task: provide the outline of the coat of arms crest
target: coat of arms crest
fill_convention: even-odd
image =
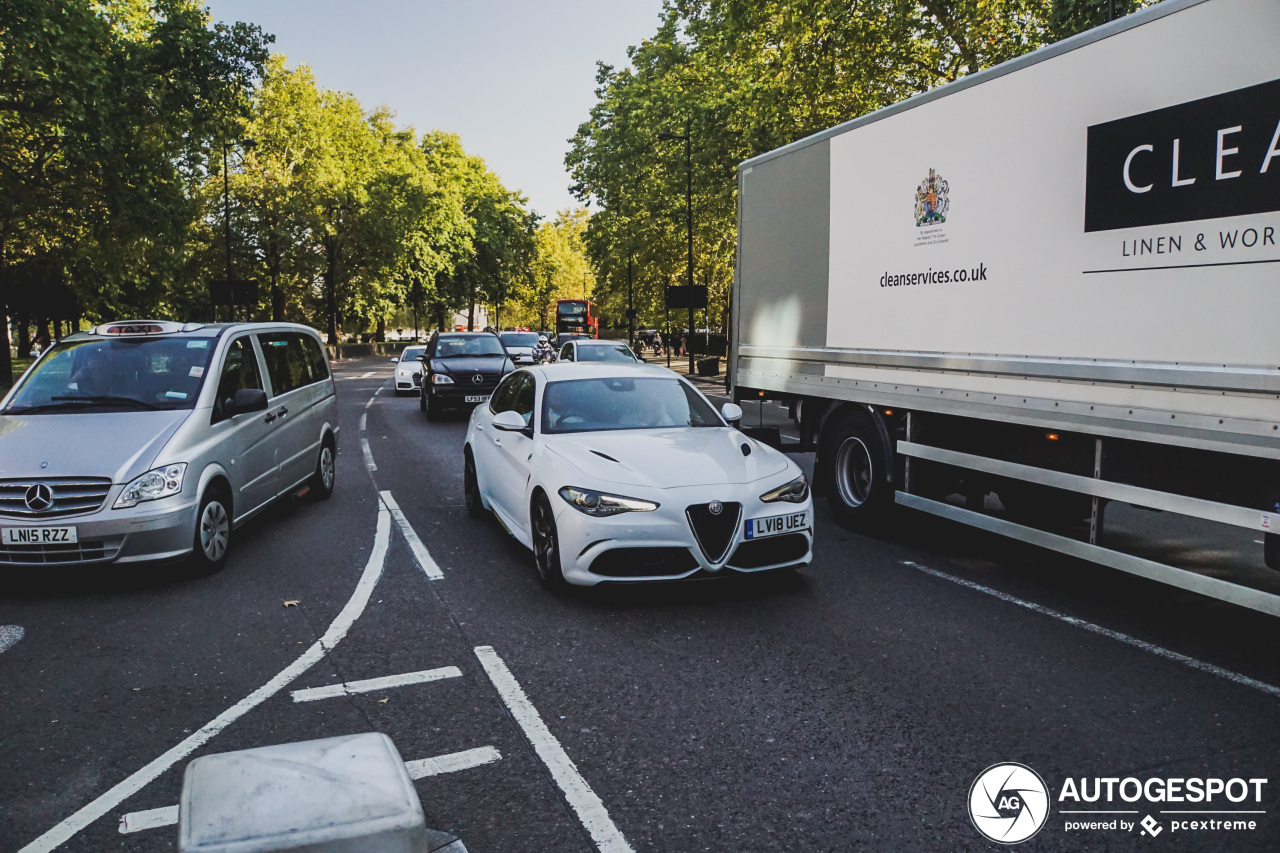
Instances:
[[[915,218],[917,227],[933,224],[945,223],[949,205],[949,184],[931,168],[927,178],[918,186],[915,196]]]

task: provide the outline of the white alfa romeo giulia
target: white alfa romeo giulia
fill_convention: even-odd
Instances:
[[[488,404],[474,410],[465,440],[465,500],[473,517],[491,511],[515,538],[533,551],[539,574],[545,584],[652,581],[799,567],[811,562],[813,515],[808,483],[799,467],[784,454],[748,438],[726,422],[741,419],[741,409],[728,403],[720,414],[694,386],[662,367],[610,363],[532,367],[512,372],[497,388]]]

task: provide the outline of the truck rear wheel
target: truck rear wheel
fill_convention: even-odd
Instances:
[[[839,524],[851,529],[865,529],[867,525],[881,519],[892,502],[892,489],[885,464],[886,448],[880,431],[870,415],[856,409],[850,409],[836,415],[824,431],[821,457],[828,503]]]

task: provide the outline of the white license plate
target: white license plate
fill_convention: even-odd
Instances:
[[[745,539],[753,539],[795,532],[810,528],[808,511],[761,518],[749,519],[745,522]]]
[[[466,403],[483,403],[489,401],[489,395],[468,395],[464,397]]]
[[[3,528],[0,540],[7,545],[78,544],[77,527],[43,527]]]

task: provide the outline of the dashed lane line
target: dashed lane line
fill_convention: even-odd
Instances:
[[[508,710],[563,793],[567,801],[601,853],[634,853],[633,849],[612,821],[603,803],[583,778],[556,738],[551,733],[519,684],[493,648],[489,646],[478,646],[474,651]]]
[[[502,760],[500,752],[491,745],[423,759],[405,762],[405,767],[411,778],[415,780],[469,769]],[[180,806],[175,805],[122,815],[118,828],[121,834],[129,834],[178,824],[180,816]]]
[[[369,472],[373,472],[377,471],[377,466],[374,460],[368,440],[364,437],[360,437],[361,445],[366,467]]]
[[[451,666],[436,669],[344,683],[315,688],[302,689],[290,692],[295,703],[331,698],[441,680],[461,676],[461,670],[456,667]]]
[[[363,432],[366,431],[367,425],[367,412],[361,414],[359,425],[359,431]]]
[[[366,379],[374,376],[376,372],[374,371],[369,371],[358,377],[361,379]]]
[[[943,579],[1061,621],[1081,629],[1095,633],[1189,667],[1268,694],[1280,698],[1280,687],[1256,680],[1243,675],[1138,639],[1130,636],[1016,597],[982,585],[909,561],[903,561],[902,564],[938,578]]]
[[[390,511],[392,517],[404,536],[416,560],[428,578],[432,580],[442,580],[444,576],[438,565],[430,555],[427,549],[394,499],[390,491],[381,491],[380,495],[384,503]]]
[[[495,762],[501,760],[501,754],[492,745],[458,752],[419,760],[406,762],[406,767],[411,778],[415,780],[431,776],[460,771]]]
[[[11,648],[24,638],[25,632],[23,626],[13,625],[0,625],[0,654]]]
[[[363,612],[383,572],[390,541],[391,527],[390,513],[383,507],[379,507],[373,548],[354,592],[324,634],[298,658],[269,681],[172,748],[125,779],[23,848],[18,853],[49,853],[153,781],[175,764],[211,740],[226,727],[277,693],[320,660],[340,642]]]

